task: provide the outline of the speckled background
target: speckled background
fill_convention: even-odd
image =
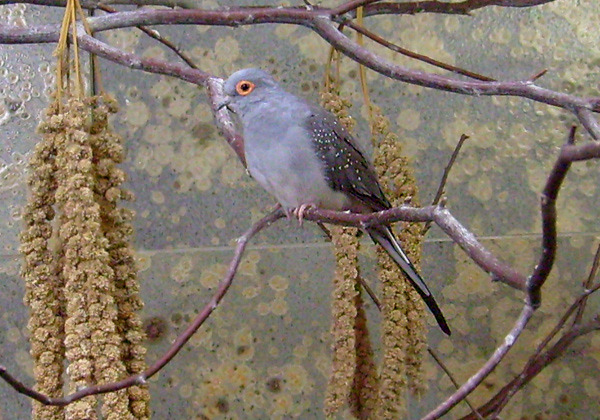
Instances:
[[[275,203],[250,179],[232,151],[216,131],[202,90],[181,81],[124,69],[102,61],[103,85],[118,98],[122,110],[113,120],[115,128],[127,139],[129,187],[136,195],[136,239],[145,309],[142,317],[164,324],[165,335],[149,343],[149,361],[155,360],[210,297],[231,256],[234,240]],[[175,360],[150,382],[155,419],[320,419],[329,361],[329,299],[333,259],[330,246],[315,225],[281,222],[256,237],[230,293],[200,332]],[[461,96],[398,83],[368,72],[373,101],[384,109],[414,162],[422,203],[432,200],[444,168],[462,132],[470,136],[447,184],[448,206],[492,250],[524,272],[530,271],[538,255],[540,225],[538,199],[546,175],[575,118],[568,112],[519,98]],[[525,9],[488,8],[474,12],[472,17],[426,15],[368,18],[368,27],[406,48],[499,79],[521,79],[549,69],[538,85],[583,96],[599,95],[600,51],[597,29],[600,6],[594,1],[560,0],[540,7]],[[37,138],[35,128],[53,85],[53,46],[0,46],[0,306],[0,362],[32,382],[17,249],[21,209],[25,201],[26,160]],[[465,381],[486,360],[517,317],[523,297],[504,286],[495,284],[435,227],[428,234],[421,266],[454,331],[452,338],[443,337],[429,317],[431,347],[437,349],[459,381]],[[202,69],[223,77],[242,67],[257,66],[272,72],[289,89],[316,100],[328,49],[311,31],[297,26],[264,26],[236,28],[159,27],[160,32],[188,52]],[[538,339],[550,330],[573,299],[589,269],[600,231],[597,162],[574,165],[558,201],[560,241],[558,262],[545,289],[543,305],[509,357],[471,398],[474,403],[483,403],[518,372]],[[600,335],[579,339],[560,361],[542,373],[509,404],[503,419],[599,419]],[[141,55],[175,59],[172,53],[134,29],[103,34],[110,44]],[[424,413],[453,390],[448,378],[428,359],[425,367],[431,390],[421,401],[411,401],[411,418]],[[18,24],[60,21],[60,10],[18,5],[0,7],[0,20]],[[356,65],[346,59],[343,66],[343,93],[356,103],[350,112],[360,121],[356,132],[368,142]],[[31,403],[0,383],[0,419],[28,418]],[[369,45],[390,60],[428,71],[440,71]],[[374,249],[367,245],[364,259],[372,265]],[[216,1],[203,1],[200,7],[217,8]],[[598,298],[591,302],[590,313],[598,313]],[[452,417],[468,411],[459,405]]]

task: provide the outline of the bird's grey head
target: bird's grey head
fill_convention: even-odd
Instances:
[[[221,106],[227,106],[227,108],[238,114],[241,118],[259,104],[263,104],[273,99],[273,94],[283,91],[272,77],[264,71],[256,68],[246,68],[233,73],[225,82],[224,87],[224,92],[227,97],[226,102]]]

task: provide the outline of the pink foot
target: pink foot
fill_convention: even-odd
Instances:
[[[292,210],[293,215],[298,219],[300,227],[301,226],[303,225],[303,220],[304,214],[307,209],[317,207],[313,204],[309,203],[305,204],[303,204],[296,208]]]

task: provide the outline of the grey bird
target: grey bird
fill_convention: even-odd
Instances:
[[[231,75],[224,84],[226,99],[218,108],[226,107],[237,116],[243,130],[245,157],[249,172],[258,183],[276,198],[288,215],[293,212],[301,219],[305,209],[309,207],[361,213],[375,212],[391,208],[391,204],[382,191],[373,168],[359,148],[355,140],[335,116],[324,109],[286,91],[267,73],[259,69],[251,68],[238,71]],[[435,299],[412,263],[404,252],[389,226],[373,226],[365,229],[372,239],[384,248],[400,268],[432,312],[443,332],[450,335],[450,329]]]

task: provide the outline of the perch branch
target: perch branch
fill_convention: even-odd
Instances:
[[[477,240],[475,236],[456,220],[448,210],[439,206],[429,206],[420,208],[401,206],[392,209],[370,214],[361,214],[341,212],[311,208],[304,213],[304,219],[308,220],[359,227],[364,227],[374,224],[387,224],[400,221],[421,222],[433,221],[457,244],[461,247],[469,257],[485,271],[492,274],[493,279],[501,281],[516,289],[525,290],[526,278],[513,268],[499,260]]]

